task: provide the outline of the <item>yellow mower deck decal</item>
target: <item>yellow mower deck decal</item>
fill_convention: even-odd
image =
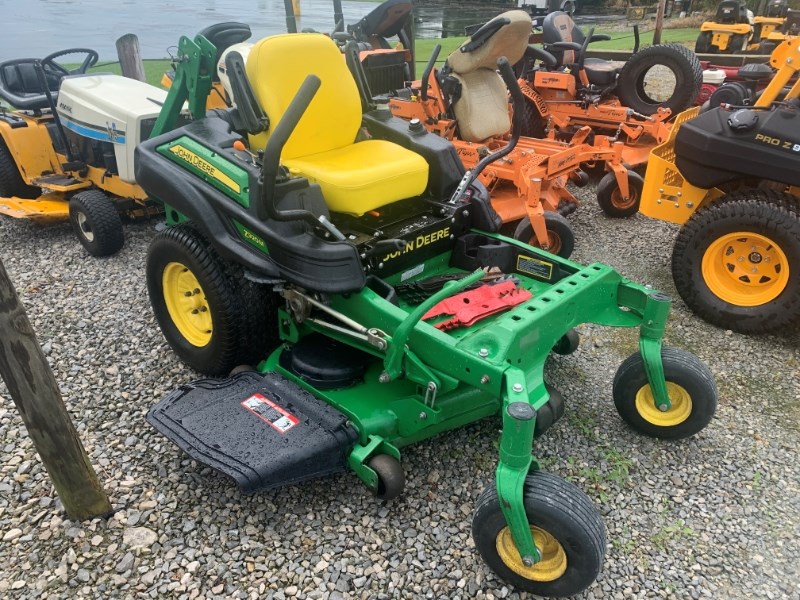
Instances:
[[[200,170],[207,175],[221,183],[236,193],[241,193],[241,186],[230,177],[219,169],[192,151],[179,144],[170,147],[168,150],[182,160]]]

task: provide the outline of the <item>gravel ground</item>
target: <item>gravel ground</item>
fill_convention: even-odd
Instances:
[[[78,523],[68,520],[50,485],[5,388],[0,385],[0,536],[0,596],[7,598],[518,598],[522,596],[499,581],[477,557],[469,532],[474,502],[492,477],[497,454],[498,420],[487,420],[407,449],[403,455],[409,485],[404,497],[385,506],[374,500],[351,474],[245,497],[232,483],[189,459],[145,423],[145,413],[162,395],[196,376],[175,358],[156,327],[146,295],[142,265],[155,222],[128,226],[126,246],[117,256],[102,260],[87,257],[66,225],[42,228],[4,219],[0,221],[0,254],[24,301],[82,439],[117,512],[112,519]],[[602,513],[608,532],[607,556],[600,579],[580,598],[800,598],[797,558],[800,554],[800,465],[797,459],[800,434],[800,335],[750,338],[719,330],[696,319],[676,300],[667,342],[695,352],[711,367],[720,390],[720,409],[708,428],[693,439],[670,444],[638,436],[619,420],[609,396],[616,366],[636,347],[635,332],[582,325],[582,348],[573,356],[550,359],[547,378],[566,395],[568,415],[534,446],[546,469],[577,483]],[[608,262],[630,277],[676,295],[667,268],[675,228],[640,217],[615,222],[602,216],[585,188],[586,205],[571,217],[578,236],[575,260]]]

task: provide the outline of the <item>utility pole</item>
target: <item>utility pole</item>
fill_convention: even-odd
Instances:
[[[101,486],[64,404],[53,374],[39,345],[30,322],[3,264],[0,259],[0,373],[20,414],[30,437],[70,518],[80,521],[113,513],[107,495]]]
[[[661,34],[663,27],[663,22],[667,0],[659,0],[657,10],[655,26],[653,36],[653,45],[661,44]]]

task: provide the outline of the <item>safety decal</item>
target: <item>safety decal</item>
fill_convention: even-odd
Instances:
[[[552,278],[553,264],[531,257],[522,255],[518,255],[517,262],[517,271],[523,273],[547,280],[551,280]]]
[[[274,428],[280,433],[283,434],[299,423],[299,419],[261,394],[257,393],[242,401],[241,405]]]

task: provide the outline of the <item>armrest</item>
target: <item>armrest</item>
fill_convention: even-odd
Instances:
[[[604,34],[594,34],[589,39],[590,43],[600,41],[610,41],[611,39],[610,35]]]
[[[561,41],[545,45],[545,50],[550,51],[554,50],[559,51],[563,51],[572,50],[578,52],[580,52],[582,48],[582,45],[574,42]]]
[[[527,49],[525,55],[533,59],[541,61],[547,68],[553,68],[557,66],[558,62],[555,56],[546,50],[535,45],[529,44]]]

